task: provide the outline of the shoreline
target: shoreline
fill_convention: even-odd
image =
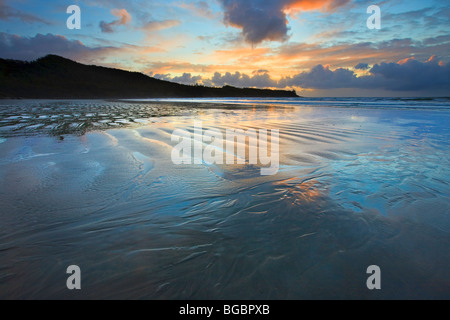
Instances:
[[[141,127],[153,122],[173,117],[187,117],[194,118],[204,113],[210,114],[219,113],[236,113],[249,117],[256,112],[270,119],[272,113],[284,115],[300,110],[309,113],[321,113],[336,110],[354,116],[361,112],[373,114],[382,114],[386,112],[399,112],[408,117],[410,112],[429,112],[447,114],[450,109],[450,104],[446,101],[433,101],[399,102],[395,100],[373,99],[364,100],[363,99],[336,99],[329,101],[321,99],[284,99],[270,100],[264,99],[248,100],[240,99],[178,100],[174,101],[168,100],[134,101],[114,100],[36,100],[32,99],[20,100],[6,100],[0,101],[0,136],[8,136],[48,134],[54,136],[60,136],[68,134],[82,135],[86,132],[122,128]]]

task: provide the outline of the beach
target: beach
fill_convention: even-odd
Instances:
[[[126,100],[0,100],[0,194],[0,299],[383,299],[450,299],[450,145],[450,99],[319,98],[315,99],[230,99]],[[203,131],[250,130],[279,130],[279,168],[274,175],[261,175],[261,166],[250,164],[175,164],[172,160],[174,130],[183,130],[194,134],[196,122],[201,122]],[[66,290],[66,268],[76,264],[82,269],[82,290],[77,292]],[[367,290],[367,269],[370,265],[378,265],[382,272],[382,290]]]

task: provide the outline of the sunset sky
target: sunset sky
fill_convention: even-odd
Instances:
[[[159,78],[187,84],[197,83],[206,85],[292,89],[305,96],[450,96],[450,0],[392,0],[380,1],[338,0],[223,0],[201,1],[179,0],[141,0],[133,1],[111,0],[57,1],[37,0],[0,0],[0,58],[31,60],[50,54],[57,54],[80,62],[137,71]],[[82,30],[70,30],[66,28],[67,8],[71,3],[81,7]],[[368,5],[379,5],[382,12],[382,30],[371,30],[366,27]]]

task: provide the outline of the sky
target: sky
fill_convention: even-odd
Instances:
[[[346,0],[216,0],[204,1],[182,0],[139,0],[133,1],[107,0],[0,0],[0,58],[32,61],[48,54],[55,54],[80,62],[141,72],[153,77],[185,84],[266,88],[293,90],[303,96],[395,96],[450,96],[450,0],[396,0],[374,1]],[[81,10],[81,29],[68,30],[66,22],[70,16],[66,9],[71,5],[77,5]],[[367,10],[370,5],[377,5],[381,10],[381,29],[369,29],[366,24],[369,17]]]

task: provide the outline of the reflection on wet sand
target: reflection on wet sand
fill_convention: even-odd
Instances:
[[[357,114],[337,108],[260,108],[250,109],[218,107],[179,111],[184,114],[157,116],[147,123],[67,135],[61,140],[46,131],[6,130],[0,148],[0,200],[2,204],[0,233],[0,298],[138,298],[161,299],[280,299],[449,298],[450,236],[449,202],[450,186],[448,150],[448,114],[429,111],[358,110]],[[246,129],[280,129],[280,170],[275,176],[261,176],[258,167],[249,165],[176,165],[171,162],[172,133],[176,128],[194,132],[194,120],[202,120],[204,130]],[[66,267],[74,263],[82,269],[82,292],[74,293],[66,289]],[[382,290],[378,292],[366,290],[367,266],[377,264],[382,270]],[[123,104],[120,110],[139,108],[135,105]],[[426,130],[415,120],[427,121]],[[107,109],[114,103],[104,102]]]

